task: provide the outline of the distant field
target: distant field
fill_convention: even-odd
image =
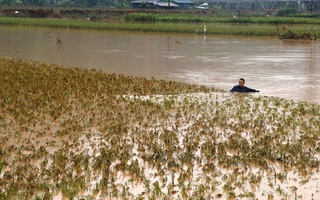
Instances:
[[[101,22],[103,21],[94,22],[85,20],[73,19],[36,18],[1,17],[0,25],[35,26],[43,27],[62,28],[90,29],[103,30],[129,31],[144,32],[159,32],[178,33],[201,34],[230,35],[253,36],[269,36],[278,37],[283,34],[287,34],[290,30],[296,34],[300,34],[309,33],[315,37],[319,37],[320,24],[280,24],[258,23],[239,23],[235,21],[232,23],[225,18],[219,18],[228,22],[225,23],[219,22],[210,22],[178,22],[161,20],[153,22],[143,22],[136,20],[130,20]],[[256,18],[257,21],[260,18]]]
[[[1,16],[0,25],[11,25],[38,26],[60,28],[74,28],[87,29],[110,30],[136,31],[141,32],[163,32],[186,33],[225,35],[260,36],[274,36],[279,37],[284,35],[288,35],[287,39],[299,39],[300,35],[309,36],[313,39],[319,37],[320,22],[317,15],[304,14],[283,16],[277,16],[277,14],[270,16],[262,12],[259,13],[246,11],[234,13],[234,11],[202,10],[174,10],[130,9],[104,9],[70,8],[0,8]]]

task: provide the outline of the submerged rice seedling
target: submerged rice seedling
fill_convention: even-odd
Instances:
[[[226,198],[233,199],[237,197],[257,198],[280,199],[292,194],[293,188],[286,189],[282,184],[311,184],[311,192],[317,194],[317,190],[312,184],[319,180],[316,175],[319,170],[319,148],[320,140],[318,135],[319,125],[319,105],[288,101],[272,97],[255,97],[248,95],[234,96],[212,88],[173,82],[102,73],[94,70],[84,70],[6,58],[0,58],[0,73],[6,75],[0,77],[0,124],[0,159],[2,163],[0,170],[0,197],[4,199],[20,199],[24,196],[32,199],[49,197],[74,198],[125,198],[129,199],[146,198]],[[296,185],[295,196],[309,198]],[[20,81],[28,78],[27,82]]]

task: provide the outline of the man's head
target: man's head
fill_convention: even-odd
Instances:
[[[239,80],[239,85],[242,89],[243,88],[245,83],[245,79],[241,78]]]

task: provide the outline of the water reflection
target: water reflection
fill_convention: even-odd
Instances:
[[[237,83],[240,76],[246,79],[246,85],[260,90],[262,95],[276,96],[296,100],[303,100],[311,102],[320,103],[319,64],[319,44],[315,42],[292,42],[266,38],[252,38],[220,37],[205,35],[159,34],[153,34],[122,32],[63,30],[32,28],[0,27],[0,55],[26,59],[38,60],[44,62],[65,65],[100,69],[107,72],[138,76],[153,77],[160,79],[179,81],[217,87],[228,90]],[[61,44],[56,43],[59,37]]]

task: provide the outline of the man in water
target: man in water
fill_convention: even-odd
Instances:
[[[245,79],[241,78],[239,80],[239,85],[234,86],[230,91],[231,92],[259,92],[259,90],[252,89],[244,86],[245,82]]]

